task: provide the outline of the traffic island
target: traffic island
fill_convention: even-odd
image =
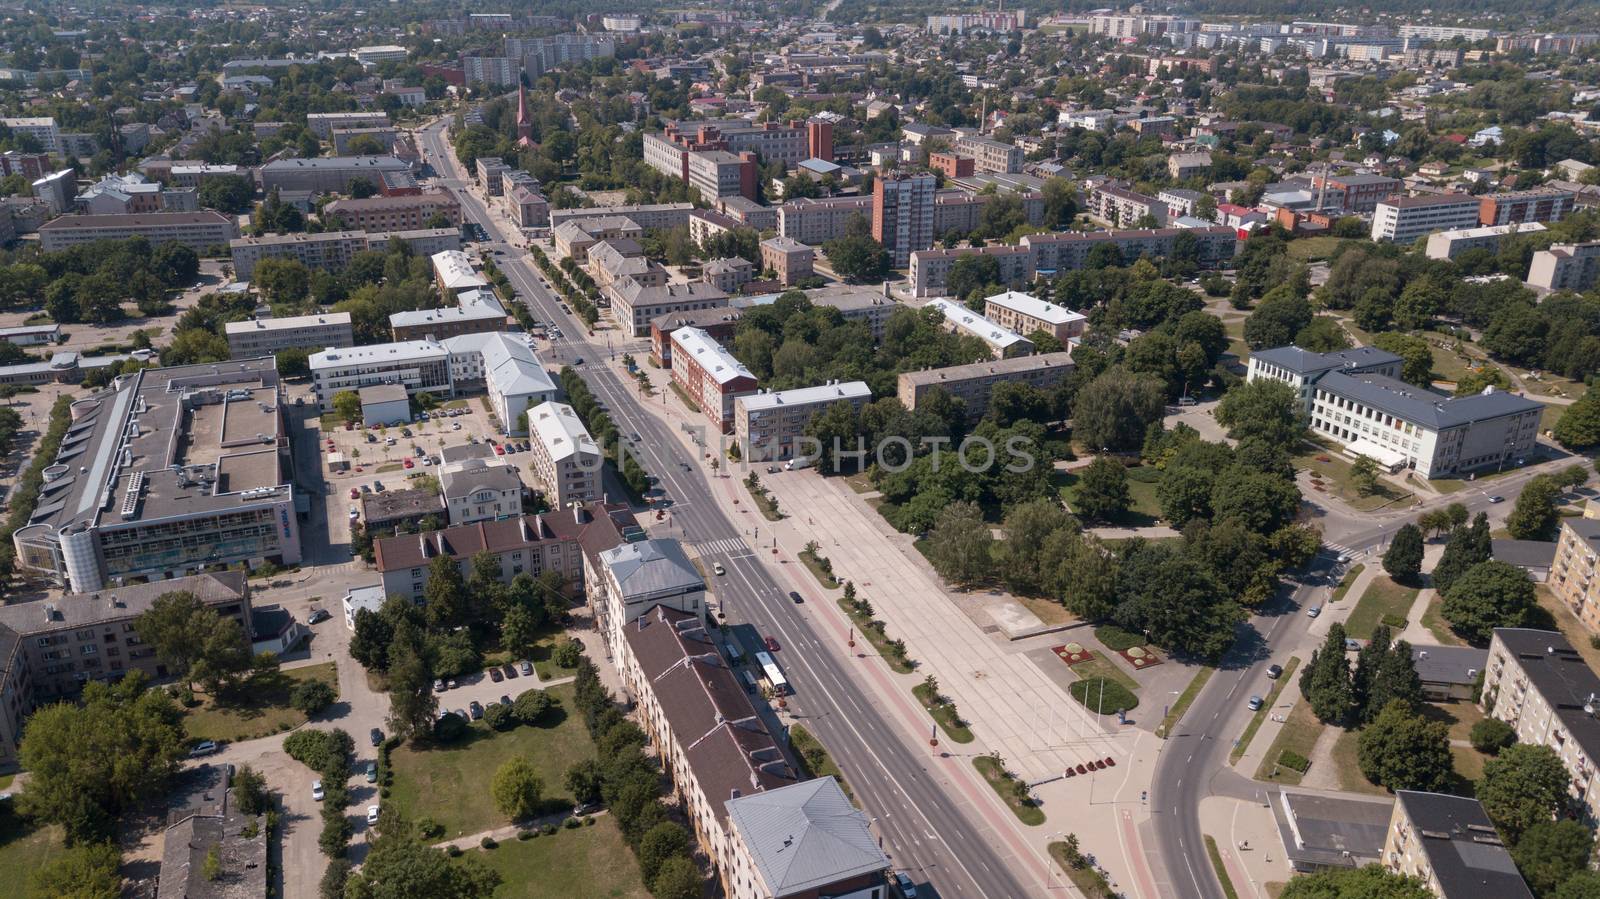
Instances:
[[[918,700],[936,721],[944,732],[953,742],[961,744],[971,743],[974,739],[973,733],[959,714],[956,705],[939,693],[937,680],[930,676],[911,690]]]
[[[973,758],[973,764],[991,787],[1022,823],[1032,826],[1042,825],[1046,820],[1045,815],[1030,795],[1027,784],[1006,768],[1002,760],[994,755],[984,755]]]

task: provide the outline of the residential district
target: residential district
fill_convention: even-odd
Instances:
[[[380,899],[422,897],[1365,899],[1600,899],[1600,480],[1600,12],[1594,4],[1253,3],[956,5],[922,2],[137,5],[6,5],[0,32],[0,899]]]

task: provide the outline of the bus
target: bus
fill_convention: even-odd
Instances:
[[[756,652],[755,659],[761,670],[765,686],[769,688],[774,696],[783,696],[790,695],[790,689],[787,681],[778,666],[769,654],[765,652]]]

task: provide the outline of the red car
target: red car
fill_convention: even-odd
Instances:
[[[771,636],[767,636],[765,639],[765,643],[766,649],[770,652],[776,652],[780,650],[780,647],[777,640]]]
[[[360,494],[358,488],[351,488],[349,492],[352,500],[358,499]]]
[[[496,455],[505,455],[505,449],[503,445],[497,444],[495,446],[495,451]]]
[[[405,458],[403,461],[403,467],[406,469],[410,469],[414,468],[414,464],[411,458]]]

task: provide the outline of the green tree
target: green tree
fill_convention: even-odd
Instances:
[[[1300,419],[1298,402],[1293,389],[1284,383],[1263,378],[1237,384],[1226,393],[1216,409],[1216,421],[1228,429],[1228,436],[1238,441],[1259,440],[1271,445],[1290,447],[1297,445],[1304,431],[1304,424]]]
[[[335,412],[347,422],[356,422],[362,420],[362,405],[358,394],[353,391],[340,391],[333,396],[331,403]]]
[[[700,899],[704,892],[705,879],[691,859],[684,856],[676,856],[663,863],[660,870],[651,885],[651,891],[655,899]]]
[[[1600,899],[1600,873],[1586,870],[1577,872],[1558,887],[1551,895],[1551,899]]]
[[[1289,345],[1300,331],[1310,325],[1313,317],[1309,302],[1292,290],[1276,287],[1264,297],[1244,323],[1244,340],[1252,351]]]
[[[1394,643],[1382,656],[1367,682],[1363,713],[1364,720],[1371,721],[1394,701],[1401,701],[1411,711],[1420,711],[1424,700],[1421,681],[1415,667],[1412,647],[1407,641],[1401,640]]]
[[[1114,459],[1100,455],[1080,473],[1074,504],[1074,511],[1089,519],[1106,522],[1117,519],[1127,511],[1132,503],[1125,466]]]
[[[1289,880],[1279,899],[1434,899],[1434,894],[1418,879],[1390,872],[1376,862],[1360,868],[1334,868],[1311,874],[1296,875]]]
[[[1517,742],[1516,730],[1505,722],[1497,718],[1487,717],[1475,722],[1469,734],[1469,739],[1473,747],[1484,754],[1494,755]]]
[[[1062,561],[1066,546],[1056,535],[1075,536],[1078,531],[1078,522],[1054,499],[1042,498],[1015,504],[1006,513],[1002,524],[1003,540],[994,547],[995,569],[1000,572],[1011,589],[1036,595],[1052,581],[1054,571]],[[853,585],[847,584],[847,599],[853,591]]]
[[[689,847],[689,834],[679,825],[672,822],[662,822],[649,829],[640,842],[637,853],[641,872],[646,883],[653,883],[662,866],[669,860],[676,857],[688,857]]]
[[[115,846],[109,843],[82,843],[53,856],[41,866],[32,870],[27,879],[27,899],[118,899],[122,894],[123,880],[119,872],[120,854]]]
[[[1551,747],[1531,744],[1516,744],[1502,750],[1496,758],[1487,761],[1475,792],[1485,811],[1511,845],[1515,845],[1529,829],[1539,823],[1551,821],[1568,806],[1568,775],[1559,757]]]
[[[890,267],[890,256],[879,242],[866,235],[848,235],[823,243],[823,251],[832,269],[846,280],[856,283],[880,280]]]
[[[1407,523],[1397,530],[1382,558],[1384,569],[1392,578],[1403,583],[1417,583],[1419,576],[1424,553],[1424,542],[1422,532],[1416,525]]]
[[[491,790],[497,809],[511,821],[520,821],[533,817],[540,807],[542,784],[532,764],[523,756],[514,756],[501,765],[493,776]]]
[[[1507,529],[1514,539],[1525,540],[1554,541],[1559,525],[1559,515],[1556,504],[1562,490],[1555,479],[1547,475],[1541,475],[1534,478],[1524,486],[1507,521]]]
[[[309,680],[299,683],[291,692],[290,703],[293,707],[309,716],[315,715],[325,709],[337,699],[337,692],[333,686],[321,680]]]
[[[430,626],[437,630],[445,630],[466,624],[467,587],[457,562],[447,553],[435,557],[429,564],[427,581],[424,587],[425,610]]]
[[[1453,767],[1447,726],[1416,713],[1404,702],[1396,700],[1387,705],[1359,735],[1357,759],[1361,771],[1368,780],[1391,790],[1441,791],[1447,786]]]
[[[176,591],[159,595],[149,608],[135,619],[134,626],[141,640],[151,645],[157,655],[177,677],[202,683],[211,693],[216,693],[248,670],[251,662],[250,647],[237,619],[221,615],[190,592]]]
[[[378,191],[376,186],[370,179],[359,177],[351,180],[348,185],[348,194],[355,199],[364,199],[374,196]]]
[[[538,689],[532,689],[519,694],[514,702],[514,709],[519,720],[523,723],[529,725],[538,725],[555,706],[555,702],[548,692]]]
[[[265,776],[248,765],[243,765],[238,768],[231,781],[235,801],[240,811],[247,815],[255,816],[265,813],[269,807],[270,798],[267,792]]]
[[[1553,429],[1554,438],[1569,450],[1583,451],[1600,445],[1600,389],[1589,387],[1578,399],[1563,410]]]
[[[410,823],[401,819],[391,811],[386,811],[384,827],[371,846],[361,869],[350,876],[343,899],[407,899],[424,896],[442,899],[490,899],[502,881],[501,876],[471,854],[453,859],[444,852],[423,843]]]
[[[1213,471],[1196,466],[1184,465],[1174,465],[1167,468],[1157,486],[1157,497],[1163,516],[1171,522],[1173,527],[1182,528],[1194,519],[1208,519],[1212,516],[1211,499],[1215,483],[1215,475]]]
[[[927,554],[930,561],[941,576],[961,584],[973,583],[991,574],[990,562],[993,539],[990,526],[984,521],[981,509],[972,502],[956,502],[947,506],[939,514],[935,524],[928,536]]]
[[[1435,589],[1445,596],[1459,577],[1474,566],[1491,558],[1492,546],[1486,515],[1481,512],[1470,527],[1458,524],[1454,526],[1441,558],[1431,575]]]
[[[1487,644],[1495,627],[1522,627],[1535,604],[1535,586],[1524,570],[1508,563],[1491,560],[1475,565],[1452,584],[1441,606],[1441,615],[1459,635],[1477,645]]]
[[[540,637],[541,623],[527,606],[516,604],[505,610],[501,623],[501,646],[515,657],[527,657]]]
[[[1148,375],[1137,375],[1119,367],[1114,367],[1104,372],[1084,386],[1077,395],[1073,411],[1073,436],[1082,445],[1093,450],[1122,451],[1137,450],[1142,444],[1149,425],[1160,420],[1165,412],[1166,387],[1160,380]]]
[[[1432,382],[1433,357],[1427,339],[1394,331],[1389,331],[1375,335],[1372,345],[1400,356],[1402,360],[1401,379],[1409,383],[1428,388]]]
[[[1350,467],[1349,476],[1358,493],[1363,496],[1370,495],[1376,491],[1378,487],[1379,470],[1376,461],[1366,455],[1358,454]]]
[[[584,759],[570,766],[564,776],[564,785],[575,801],[581,804],[597,802],[601,799],[604,776],[602,767],[597,759]]]
[[[432,676],[426,661],[416,646],[410,640],[397,642],[389,651],[388,683],[390,706],[387,722],[391,734],[402,740],[419,738],[431,734],[438,706],[437,694],[432,690]]]
[[[236,175],[209,176],[198,186],[197,195],[199,204],[204,207],[214,209],[229,215],[236,215],[249,211],[254,194],[254,186],[249,179]]]
[[[1572,820],[1538,822],[1526,830],[1512,850],[1513,860],[1536,896],[1548,895],[1575,874],[1586,869],[1594,844],[1594,836],[1585,825]]]
[[[1067,609],[1080,617],[1090,620],[1102,620],[1110,616],[1117,603],[1117,578],[1118,564],[1114,556],[1097,539],[1087,536],[1071,538],[1053,575],[1054,589]]]
[[[1311,660],[1301,671],[1299,685],[1302,694],[1319,720],[1335,724],[1343,722],[1350,712],[1353,700],[1352,678],[1345,652],[1346,633],[1342,624],[1336,622],[1330,628],[1321,647],[1314,651]]]

